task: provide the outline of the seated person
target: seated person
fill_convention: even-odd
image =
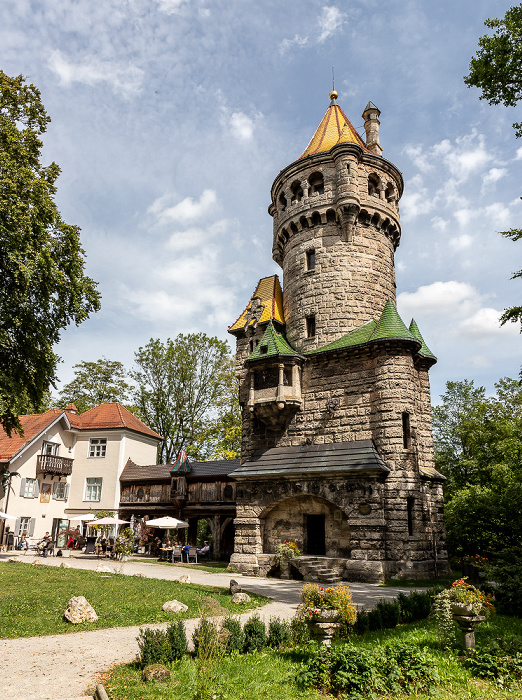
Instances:
[[[50,544],[52,540],[50,536],[47,530],[42,540],[37,543],[36,548],[39,555],[47,556],[47,551]]]
[[[188,557],[191,546],[190,543],[188,543],[182,547],[182,558],[184,554],[185,556],[185,558],[188,564]]]
[[[27,533],[23,532],[21,536],[21,538],[17,545],[17,549],[20,550],[28,550],[28,546]]]
[[[208,541],[204,541],[204,546],[200,549],[199,554],[201,556],[209,556],[209,553],[210,549]]]

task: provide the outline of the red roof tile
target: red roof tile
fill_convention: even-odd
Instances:
[[[127,429],[154,438],[161,440],[161,436],[147,426],[123,406],[118,403],[104,403],[89,410],[82,414],[75,414],[69,411],[65,414],[72,427],[79,430],[112,429]],[[19,417],[24,431],[24,437],[13,431],[10,439],[0,426],[0,462],[7,462],[23,448],[47,428],[56,418],[64,413],[61,409],[53,408],[42,414],[35,414],[23,415]]]
[[[33,414],[18,416],[24,431],[23,439],[17,432],[13,431],[11,437],[9,437],[0,426],[0,461],[4,462],[8,461],[21,449],[49,426],[62,412],[59,408],[53,408],[42,414]]]

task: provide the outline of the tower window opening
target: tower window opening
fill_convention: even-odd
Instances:
[[[411,436],[410,415],[408,412],[402,412],[402,423],[403,439],[403,443],[404,449],[410,449],[411,445]]]
[[[387,201],[387,202],[391,202],[395,201],[396,197],[395,196],[395,190],[393,184],[389,183],[388,184],[385,191],[385,197]]]
[[[376,197],[380,197],[380,179],[375,175],[370,175],[368,181],[368,195]]]
[[[310,176],[309,181],[309,191],[310,195],[320,195],[324,194],[324,179],[322,173],[316,172]]]
[[[291,202],[293,204],[298,203],[302,200],[303,196],[303,190],[299,181],[295,181],[291,186],[291,193],[292,191]]]
[[[413,521],[413,514],[415,501],[414,497],[407,497],[407,511],[408,529],[408,533],[410,536],[414,534]]]
[[[306,269],[309,271],[315,270],[315,249],[311,249],[313,250],[308,250],[306,253]]]
[[[306,336],[307,338],[311,338],[315,337],[316,333],[316,322],[315,315],[311,315],[307,317],[306,318]]]
[[[284,192],[282,192],[279,197],[279,201],[281,209],[281,211],[285,211],[287,204],[287,200],[285,195]]]

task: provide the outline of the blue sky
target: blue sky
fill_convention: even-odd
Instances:
[[[0,0],[0,67],[10,75],[23,74],[39,88],[52,121],[45,137],[43,160],[61,165],[57,202],[66,222],[81,226],[88,273],[99,282],[103,309],[80,327],[67,329],[57,350],[62,358],[58,377],[70,381],[74,363],[106,357],[132,365],[134,351],[153,337],[163,338],[200,330],[232,340],[225,331],[244,308],[259,278],[280,271],[271,258],[272,220],[267,212],[271,185],[279,170],[300,156],[327,108],[333,65],[340,104],[356,128],[363,133],[361,113],[370,99],[381,109],[381,140],[385,156],[403,172],[406,190],[401,201],[402,241],[396,254],[398,309],[407,324],[413,315],[439,362],[431,371],[433,402],[437,402],[447,380],[471,379],[491,391],[496,378],[519,375],[521,339],[518,326],[499,327],[498,318],[505,307],[522,302],[521,284],[509,278],[520,267],[522,245],[504,239],[496,232],[522,225],[521,183],[522,140],[516,141],[511,124],[521,119],[516,110],[489,106],[462,82],[487,17],[501,17],[513,3],[499,0],[375,1],[285,3],[280,0],[59,0]]]

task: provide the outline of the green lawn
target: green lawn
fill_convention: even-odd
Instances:
[[[252,654],[227,656],[220,659],[205,672],[211,675],[209,698],[213,696],[217,700],[265,700],[270,697],[276,700],[325,700],[333,696],[312,689],[304,691],[297,687],[293,679],[305,660],[308,652],[305,647],[278,652],[267,649]],[[458,647],[445,653],[439,649],[433,624],[427,620],[414,624],[400,626],[393,630],[370,633],[353,638],[354,643],[363,647],[371,647],[393,639],[400,639],[425,649],[436,664],[440,679],[439,685],[430,693],[411,695],[397,693],[378,697],[382,700],[453,700],[457,699],[468,700],[519,700],[522,696],[522,686],[504,689],[494,684],[474,677],[460,664]],[[151,682],[144,684],[141,678],[141,669],[137,663],[119,666],[110,670],[103,681],[110,700],[192,700],[196,697],[198,673],[197,664],[190,656],[171,664],[172,678],[166,683]],[[477,631],[477,647],[496,637],[520,631],[520,620],[498,616],[480,625]]]
[[[178,562],[175,563],[167,561],[159,562],[157,557],[152,558],[146,557],[140,557],[138,561],[146,561],[146,563],[156,563],[161,565],[185,569],[195,569],[205,571],[211,573],[228,573],[228,563],[220,561],[205,561],[205,563],[193,564],[185,564]]]
[[[20,563],[5,563],[0,565],[0,638],[11,638],[55,634],[168,621],[181,616],[163,612],[161,608],[164,602],[175,599],[188,605],[188,611],[180,615],[185,618],[198,617],[205,606],[205,597],[212,597],[225,609],[238,613],[264,604],[268,601],[262,596],[252,595],[252,603],[233,605],[226,589],[207,586],[181,584],[177,582],[126,576],[117,574],[105,575],[90,571],[41,566],[32,566]],[[73,625],[64,619],[63,614],[69,600],[72,596],[84,596],[95,609],[99,618],[98,622]]]

